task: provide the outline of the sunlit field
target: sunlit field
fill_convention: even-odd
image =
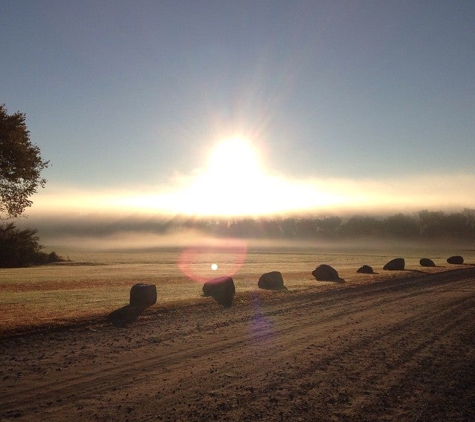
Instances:
[[[452,255],[463,255],[466,264],[475,264],[475,250],[460,250],[430,247],[425,248],[417,247],[402,249],[396,246],[352,247],[337,246],[296,248],[248,248],[244,243],[233,248],[201,247],[179,249],[139,250],[107,252],[68,251],[60,254],[69,260],[59,264],[39,267],[16,269],[0,269],[0,305],[3,313],[0,322],[0,332],[46,324],[60,325],[92,318],[104,318],[112,311],[128,304],[130,288],[136,283],[149,283],[157,286],[158,300],[154,308],[170,309],[198,302],[218,306],[212,299],[202,297],[202,283],[208,279],[224,275],[231,275],[235,281],[236,293],[235,301],[244,300],[252,291],[259,295],[284,294],[301,289],[322,289],[337,288],[378,281],[384,278],[442,271],[459,267],[447,264],[446,259]],[[257,288],[257,282],[261,274],[274,270],[282,272],[288,292],[265,292]],[[318,265],[324,263],[333,266],[344,280],[345,284],[316,281],[311,273]],[[382,269],[386,262],[395,257],[403,257],[406,261],[406,271],[387,272]],[[359,274],[355,271],[364,264],[371,265],[376,272],[372,275]],[[433,268],[421,267],[418,260],[424,257],[432,259],[437,267]]]

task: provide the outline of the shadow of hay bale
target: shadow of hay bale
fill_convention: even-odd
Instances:
[[[143,313],[146,308],[142,307],[138,307],[130,305],[127,305],[123,307],[116,310],[112,312],[108,315],[107,320],[115,326],[120,327],[124,327],[133,322]]]

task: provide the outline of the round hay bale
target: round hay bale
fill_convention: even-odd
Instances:
[[[135,308],[144,309],[155,304],[157,300],[157,291],[155,285],[138,283],[133,286],[130,291],[130,305]]]
[[[337,271],[332,267],[330,265],[324,264],[320,264],[312,273],[312,274],[316,279],[318,281],[341,281]]]
[[[427,258],[421,258],[419,262],[421,266],[426,267],[435,267],[435,264],[431,259]]]
[[[231,307],[235,293],[235,287],[234,282],[232,278],[228,276],[223,276],[206,281],[202,287],[203,295],[213,297],[217,302],[226,307]]]
[[[373,268],[371,266],[367,265],[362,265],[357,271],[357,273],[372,274],[374,273]]]
[[[281,272],[277,271],[274,271],[262,274],[258,281],[258,287],[262,289],[275,290],[280,290],[284,289],[284,282],[283,277]]]
[[[405,266],[405,260],[402,258],[395,258],[387,263],[383,268],[385,270],[404,270]]]
[[[447,262],[450,264],[460,265],[464,263],[464,260],[462,256],[452,256],[447,259]]]

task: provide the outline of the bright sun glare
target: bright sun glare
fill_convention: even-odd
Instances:
[[[155,210],[167,213],[197,216],[243,216],[268,215],[285,212],[296,209],[308,209],[310,204],[323,204],[336,200],[333,196],[326,194],[321,190],[315,196],[315,190],[301,184],[300,185],[270,175],[261,161],[261,154],[255,142],[244,137],[235,136],[223,139],[211,148],[203,167],[195,171],[193,175],[182,177],[172,191],[161,194],[129,197],[124,205],[144,210],[151,211]]]
[[[243,138],[233,138],[227,139],[218,144],[210,156],[208,167],[208,172],[216,172],[220,173],[229,171],[230,169],[241,170],[246,169],[252,171],[256,171],[258,167],[257,153],[251,145],[249,141]]]
[[[240,137],[232,137],[221,141],[210,152],[206,167],[197,175],[190,192],[194,200],[193,204],[189,203],[190,208],[197,214],[232,215],[240,215],[254,213],[260,202],[257,197],[259,195],[258,191],[263,189],[266,177],[260,165],[257,151],[250,140]]]
[[[256,152],[248,140],[241,138],[231,138],[223,141],[217,145],[215,149],[211,152],[208,165],[203,176],[205,183],[214,188],[216,195],[224,195],[232,189],[236,193],[242,190],[249,190],[252,182],[262,177],[262,172],[260,168]]]

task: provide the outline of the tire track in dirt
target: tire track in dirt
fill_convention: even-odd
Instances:
[[[377,346],[377,342],[383,342],[386,351],[388,346],[393,347],[398,345],[401,341],[408,343],[408,333],[404,334],[406,329],[416,323],[421,323],[424,319],[438,315],[435,311],[432,316],[427,314],[417,318],[413,318],[402,325],[400,324],[390,328],[385,332],[370,336],[366,336],[357,342],[350,342],[347,346],[337,350],[333,350],[332,353],[325,358],[312,363],[320,372],[319,377],[313,377],[316,368],[304,367],[302,371],[295,371],[293,378],[298,379],[303,379],[306,373],[312,373],[311,379],[316,378],[321,380],[319,386],[325,387],[320,384],[327,378],[325,375],[331,365],[336,366],[340,365],[344,370],[348,379],[348,371],[355,363],[355,358],[363,356],[363,361],[369,360],[365,349],[370,350]],[[466,315],[462,316],[458,321],[446,318],[452,314],[452,309],[447,314],[438,316],[441,321],[452,321],[446,329],[441,331],[434,335],[434,339],[418,345],[406,352],[407,356],[400,357],[398,361],[394,361],[393,365],[395,369],[382,371],[378,371],[392,376],[388,377],[391,379],[401,371],[402,362],[411,362],[419,353],[419,349],[424,350],[439,336],[444,336],[454,328],[462,324],[460,323],[467,320]],[[359,383],[361,381],[361,377],[379,361],[386,367],[388,363],[384,361],[385,356],[370,356],[370,365],[360,369],[358,376]],[[291,373],[282,374],[281,379],[274,385],[268,384],[265,389],[273,391],[278,390],[280,385],[293,385]],[[349,394],[338,392],[338,399],[330,397],[329,403],[336,402],[339,408],[349,400]],[[340,374],[336,374],[332,372],[327,387],[333,385]],[[271,398],[267,397],[268,401],[276,403],[283,401],[283,397],[277,398]],[[389,336],[390,341],[393,334],[402,332],[401,336],[397,337],[390,343],[386,342]],[[454,302],[453,309],[458,310],[461,305],[465,304],[462,302]],[[314,387],[317,385],[313,379],[306,384]],[[350,361],[346,362],[344,358],[350,356]],[[322,347],[314,343],[312,346],[321,348]],[[353,414],[349,420],[356,420]],[[310,407],[305,402],[303,407]],[[337,414],[336,409],[332,414]],[[282,415],[286,414],[282,409]],[[469,309],[466,305],[464,309]],[[271,410],[267,408],[267,413]],[[250,415],[248,419],[253,419]],[[240,418],[240,420],[245,420],[245,418]]]
[[[115,331],[107,326],[96,338],[97,354],[116,354],[116,362],[107,363],[109,358],[98,358],[97,366],[91,367],[85,358],[74,371],[60,371],[54,379],[28,376],[16,386],[1,389],[0,416],[6,419],[37,420],[40,413],[43,420],[61,420],[66,414],[70,420],[211,420],[314,420],[317,414],[319,420],[384,420],[385,412],[402,420],[423,416],[419,409],[420,403],[405,392],[404,386],[424,387],[412,381],[414,371],[429,368],[428,363],[437,362],[438,351],[444,349],[455,360],[449,346],[451,342],[470,356],[460,343],[463,336],[473,335],[473,326],[466,321],[473,321],[474,289],[473,271],[460,271],[454,281],[454,273],[432,275],[422,279],[409,279],[316,293],[306,292],[279,296],[236,307],[232,312],[204,311],[188,315],[194,326],[186,326],[188,316],[176,315],[156,328],[153,318],[140,329],[141,340],[133,350],[114,348]],[[89,335],[78,333],[79,341],[87,341]],[[170,331],[161,336],[156,332],[164,328]]]
[[[413,318],[412,320],[408,321],[406,325],[410,326],[412,324],[417,323],[426,318],[428,315],[424,315],[417,320]],[[341,358],[341,355],[345,354],[341,352],[337,354],[334,353],[335,356],[333,360],[337,360]],[[289,376],[285,376],[283,380],[283,384],[289,384]],[[404,329],[406,327],[400,326],[395,329],[391,329],[390,332],[396,331],[400,329]],[[360,349],[367,343],[367,339],[364,339],[361,343]],[[258,417],[259,415],[255,414],[250,416],[250,420],[257,416]],[[290,354],[293,354],[294,352],[298,352],[298,350],[291,350]],[[442,320],[444,320],[447,318],[445,316],[441,316]],[[235,420],[246,420],[240,417]],[[386,335],[379,334],[384,339]],[[272,386],[267,386],[266,389],[272,388]],[[434,315],[436,315],[438,311],[434,311]],[[267,401],[272,402],[272,398]],[[255,406],[255,402],[253,407],[258,407],[260,406]],[[457,323],[453,324],[457,326]],[[268,410],[267,412],[266,414],[268,414]]]

